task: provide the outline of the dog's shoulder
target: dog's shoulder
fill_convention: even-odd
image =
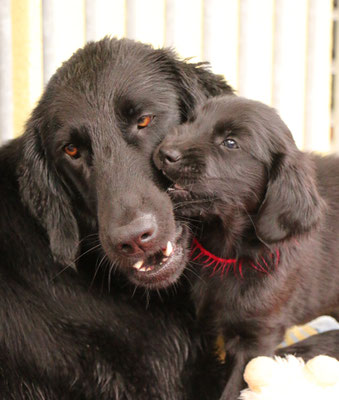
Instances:
[[[0,234],[6,232],[8,227],[12,225],[11,216],[17,213],[22,206],[19,192],[17,176],[17,169],[21,152],[21,139],[16,139],[3,146],[0,150],[0,228]]]
[[[339,200],[339,157],[335,154],[323,156],[318,154],[311,154],[310,157],[315,164],[316,173],[318,190],[324,198],[333,199],[337,201]]]
[[[17,167],[20,157],[22,153],[22,139],[20,136],[19,138],[12,140],[0,148],[0,184],[1,186],[10,184],[11,182],[15,185],[15,175]],[[4,195],[0,197],[5,197]]]

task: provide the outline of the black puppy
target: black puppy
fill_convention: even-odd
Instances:
[[[170,199],[162,188],[163,183],[151,163],[153,152],[168,130],[187,119],[199,99],[231,91],[225,82],[200,65],[183,63],[168,49],[155,50],[149,46],[127,40],[105,39],[96,43],[90,43],[75,53],[53,76],[27,124],[24,134],[0,149],[0,398],[8,400],[58,400],[63,399],[100,400],[168,400],[218,398],[222,389],[209,373],[219,366],[213,356],[203,351],[200,334],[193,324],[193,310],[183,290],[172,297],[170,293],[152,294],[135,286],[160,289],[176,280],[185,266],[187,258],[187,232],[174,218]]]
[[[200,228],[193,242],[192,259],[199,267],[199,276],[193,288],[193,294],[201,324],[212,339],[221,331],[225,340],[226,360],[232,372],[221,399],[233,400],[237,398],[243,385],[242,373],[247,362],[257,355],[272,355],[288,327],[308,321],[319,315],[329,312],[339,306],[339,159],[334,157],[322,157],[306,154],[298,150],[288,129],[273,109],[261,103],[233,96],[225,96],[209,100],[197,110],[195,120],[175,129],[172,134],[167,136],[154,154],[155,165],[174,183],[169,191],[176,204],[176,212],[183,220],[200,221]],[[337,336],[332,342],[338,344]]]

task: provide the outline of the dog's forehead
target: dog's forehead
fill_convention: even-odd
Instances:
[[[256,118],[257,112],[253,106],[253,105],[240,99],[233,96],[226,96],[215,100],[213,99],[204,107],[203,112],[207,117],[209,114],[216,124],[223,122],[225,124],[242,124],[249,123]]]
[[[75,115],[86,116],[92,113],[119,112],[121,107],[144,108],[155,106],[160,110],[177,106],[177,93],[170,78],[170,74],[157,59],[155,50],[149,49],[145,52],[145,48],[141,44],[141,52],[137,43],[132,44],[127,42],[127,46],[117,49],[113,45],[104,50],[98,45],[94,47],[88,46],[80,50],[58,70],[51,80],[46,90],[55,93],[54,97],[58,96],[60,100],[59,115],[64,115],[66,120]]]
[[[222,96],[222,97],[211,99],[203,105],[197,117],[195,123],[200,126],[206,131],[206,125],[209,126],[208,132],[217,136],[232,132],[231,133],[238,136],[249,137],[255,136],[258,140],[264,139],[271,125],[275,123],[277,116],[274,110],[258,102],[235,96]]]
[[[221,136],[232,131],[234,133],[241,134],[241,133],[249,135],[251,133],[246,129],[250,119],[250,114],[238,107],[234,107],[232,103],[225,102],[221,99],[217,101],[212,100],[203,105],[197,112],[196,117],[192,124],[191,129],[198,133],[200,132],[203,136],[209,135],[210,137],[215,136]]]

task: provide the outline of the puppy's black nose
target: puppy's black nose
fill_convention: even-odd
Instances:
[[[177,162],[181,159],[182,155],[178,149],[171,147],[164,147],[166,146],[159,148],[159,157],[162,162],[166,164],[172,164]]]

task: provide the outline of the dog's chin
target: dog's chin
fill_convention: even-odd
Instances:
[[[200,219],[207,215],[211,213],[213,206],[210,198],[208,198],[203,190],[188,190],[178,185],[175,185],[167,190],[170,197],[175,206],[175,214],[180,220],[180,217],[197,217]]]
[[[189,259],[189,245],[190,233],[187,227],[178,223],[173,237],[168,238],[168,242],[166,249],[160,250],[153,254],[147,254],[144,259],[132,260],[116,260],[115,264],[117,264],[120,271],[135,285],[144,287],[150,289],[158,289],[165,288],[176,282],[182,273]]]

